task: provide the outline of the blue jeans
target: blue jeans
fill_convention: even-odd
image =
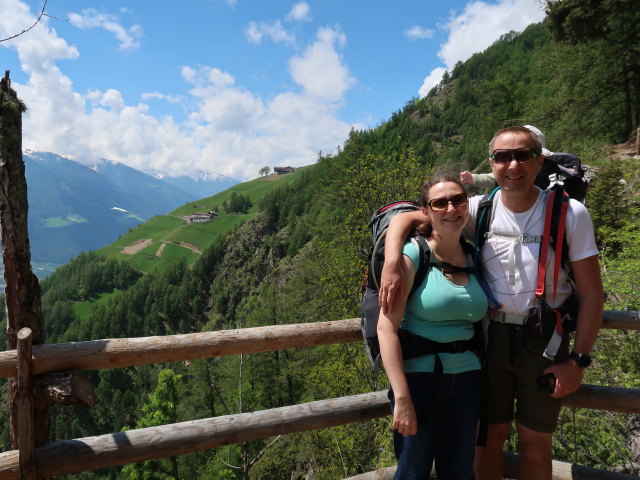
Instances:
[[[394,430],[394,447],[398,465],[394,480],[424,480],[429,477],[434,459],[438,480],[470,480],[472,476],[477,424],[482,386],[482,376],[481,371],[476,370],[455,374],[443,374],[432,411],[428,411],[425,406],[433,380],[433,373],[412,373],[406,374],[412,400],[418,420],[417,434],[405,438]],[[392,412],[394,405],[393,392],[389,390]]]

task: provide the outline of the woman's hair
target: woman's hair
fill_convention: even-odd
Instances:
[[[459,185],[463,192],[467,194],[465,186],[460,182],[459,175],[455,175],[449,172],[433,174],[430,179],[422,185],[421,189],[420,202],[423,207],[428,208],[428,204],[430,200],[429,195],[430,189],[437,184],[447,182],[451,182]],[[431,222],[425,222],[417,228],[418,232],[422,235],[427,238],[431,237],[433,228]]]

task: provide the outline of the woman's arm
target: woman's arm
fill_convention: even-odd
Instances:
[[[395,400],[393,426],[402,436],[414,435],[417,431],[417,419],[405,375],[401,347],[397,332],[404,313],[409,290],[415,275],[415,268],[408,256],[402,256],[402,262],[404,274],[401,280],[403,295],[396,301],[393,309],[387,312],[381,310],[377,327],[377,332],[383,364],[391,385]]]
[[[402,278],[407,275],[403,271],[403,266],[401,250],[409,233],[425,222],[425,215],[420,211],[401,213],[392,218],[387,231],[385,242],[385,259],[381,275],[381,281],[379,295],[379,301],[382,311],[385,312],[392,310],[394,301],[397,296],[408,296],[408,291],[404,292],[402,286]]]

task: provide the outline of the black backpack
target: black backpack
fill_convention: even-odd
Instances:
[[[545,157],[541,170],[535,179],[535,184],[544,190],[557,185],[561,185],[570,197],[582,202],[584,201],[587,191],[589,185],[589,181],[582,166],[580,158],[573,153],[559,152],[550,157]]]
[[[377,326],[380,309],[378,301],[380,285],[380,278],[384,261],[384,252],[386,233],[392,217],[399,213],[420,210],[420,206],[414,202],[408,201],[399,201],[384,206],[374,212],[368,225],[372,233],[372,243],[365,281],[363,281],[361,304],[361,327],[366,353],[375,375],[378,371],[380,360],[380,351],[377,333]],[[423,355],[437,353],[456,353],[472,349],[479,350],[479,339],[475,336],[469,340],[441,343],[430,340],[410,333],[403,330],[398,330],[404,360]],[[413,232],[409,237],[409,241],[413,242],[419,249],[419,265],[410,291],[409,298],[423,282],[431,267],[434,266],[443,267],[431,259],[431,251],[425,238],[417,232]],[[475,249],[470,243],[461,238],[461,242],[466,253],[475,254]]]
[[[419,210],[421,208],[417,203],[409,201],[399,201],[384,206],[374,212],[368,225],[372,233],[372,247],[369,254],[365,281],[363,283],[361,303],[361,328],[366,352],[374,373],[377,373],[380,360],[380,352],[377,334],[377,325],[380,308],[378,300],[380,285],[380,278],[384,261],[384,252],[386,233],[392,217],[399,213]],[[426,264],[430,255],[430,251],[426,239],[417,233],[412,236],[419,248],[420,256],[420,262],[411,291],[411,295],[424,279],[428,268]]]

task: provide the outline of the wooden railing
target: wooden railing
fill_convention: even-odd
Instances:
[[[20,443],[20,449],[0,453],[0,479],[39,478],[90,470],[188,453],[256,439],[352,423],[388,415],[389,408],[385,390],[381,391],[255,412],[224,416],[82,438],[53,442],[34,449],[33,445]],[[29,346],[0,353],[0,377],[17,376],[22,385],[28,385],[31,375],[68,370],[92,370],[189,360],[244,353],[252,353],[291,348],[361,341],[360,318],[327,322],[295,324],[172,336],[98,340],[72,343]],[[584,385],[577,392],[563,399],[563,405],[628,413],[640,413],[640,390]],[[640,329],[640,313],[608,311],[603,314],[602,328]],[[626,475],[599,471],[599,478],[637,478]],[[18,423],[29,423],[28,414],[23,414]],[[554,478],[575,478],[576,467],[571,467],[571,476]],[[584,478],[593,478],[586,467]]]

